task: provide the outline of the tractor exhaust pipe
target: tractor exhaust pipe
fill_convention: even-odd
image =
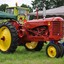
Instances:
[[[46,15],[46,7],[45,0],[42,0],[43,4],[43,19],[45,19]]]
[[[46,17],[46,6],[44,2],[43,4],[43,19],[47,18]]]

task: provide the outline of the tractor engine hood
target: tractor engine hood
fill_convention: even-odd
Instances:
[[[64,20],[60,17],[50,17],[52,18],[40,19],[36,19],[27,21],[24,25],[24,27],[28,28],[29,29],[34,28],[38,26],[42,26],[46,25],[47,27],[48,23],[48,22],[53,21],[62,21]]]

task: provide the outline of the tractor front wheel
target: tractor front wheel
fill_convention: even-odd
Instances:
[[[5,22],[5,23],[0,24],[0,48],[1,52],[8,53],[12,53],[16,50],[17,46],[18,37],[17,32],[14,26],[9,22]]]
[[[45,44],[41,41],[37,42],[28,42],[25,44],[25,48],[29,51],[39,51],[43,48],[41,47]]]
[[[49,57],[54,58],[54,57],[59,58],[60,56],[60,46],[59,48],[58,44],[53,43],[49,43],[46,48],[46,53]]]

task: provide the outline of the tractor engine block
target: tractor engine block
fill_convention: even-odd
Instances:
[[[32,29],[29,29],[27,30],[30,35],[35,36],[43,36],[41,35],[46,36],[50,35],[49,34],[48,27],[46,26],[38,26],[40,27],[36,27]]]

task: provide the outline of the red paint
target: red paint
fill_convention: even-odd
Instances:
[[[32,20],[25,22],[25,24],[23,26],[17,22],[15,21],[11,21],[12,25],[14,25],[16,28],[18,33],[19,39],[21,42],[21,43],[25,43],[27,41],[48,41],[53,40],[57,42],[59,40],[63,37],[62,30],[63,32],[63,28],[61,27],[63,27],[62,22],[63,24],[63,19],[60,17],[53,17],[51,18],[46,18],[45,20],[41,19],[37,20]]]

